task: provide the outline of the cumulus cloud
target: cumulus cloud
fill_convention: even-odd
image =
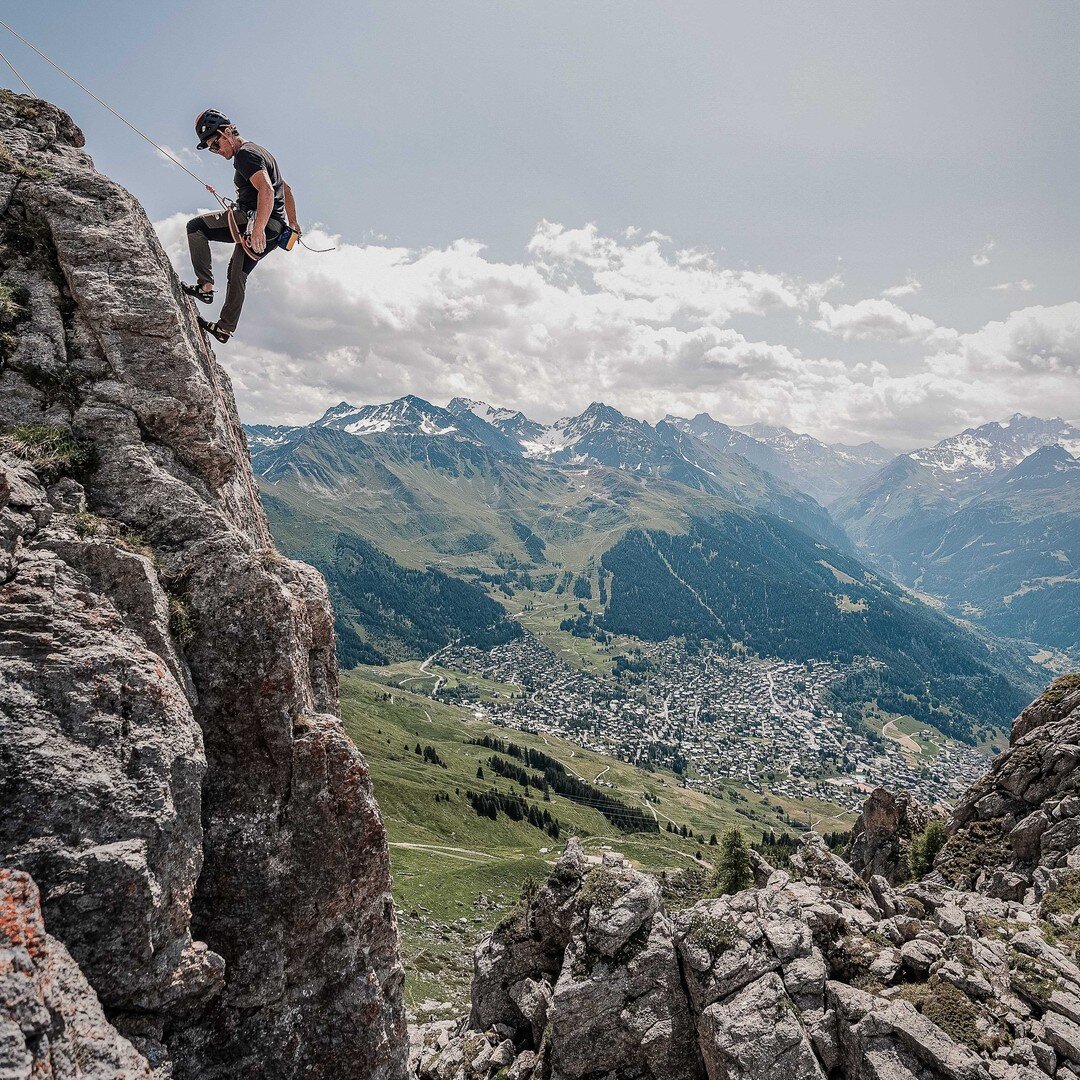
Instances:
[[[459,240],[442,248],[412,249],[380,242],[352,243],[313,227],[305,235],[314,247],[338,246],[330,255],[273,252],[253,273],[239,335],[217,351],[232,377],[244,417],[251,421],[307,422],[342,398],[362,405],[412,392],[441,404],[458,393],[515,408],[546,422],[601,399],[644,419],[704,410],[731,424],[761,420],[848,441],[871,437],[907,447],[1010,412],[1080,407],[1074,369],[1080,350],[1080,304],[1027,309],[969,335],[958,334],[883,298],[833,306],[823,299],[835,280],[806,282],[785,274],[725,267],[713,253],[675,246],[666,238],[640,229],[611,238],[589,224],[578,229],[541,221],[518,261],[493,260],[477,240]],[[886,342],[910,355],[903,363],[886,365],[872,355],[852,360],[829,355],[836,342]],[[157,223],[159,234],[178,270],[190,279],[183,213]],[[229,248],[215,248],[222,279]]]
[[[1034,283],[1026,279],[1022,279],[1017,281],[1001,283],[987,287],[992,291],[997,291],[1004,292],[1016,290],[1023,292],[1029,292],[1033,291],[1035,287]]]
[[[991,253],[996,246],[996,241],[990,239],[977,251],[971,256],[971,260],[974,266],[981,268],[989,264],[991,260]]]
[[[884,289],[881,296],[892,299],[896,299],[913,294],[921,290],[922,286],[920,282],[916,279],[914,275],[909,274],[903,283]]]
[[[818,310],[819,318],[812,325],[824,333],[838,336],[847,341],[887,340],[901,342],[929,342],[941,344],[955,336],[955,331],[940,327],[928,317],[908,312],[889,300],[868,298],[854,303],[834,306],[826,301],[821,302]]]
[[[1050,307],[1038,305],[1014,311],[1004,320],[990,322],[977,331],[958,336],[953,346],[928,360],[930,370],[961,370],[972,376],[1011,379],[1017,393],[1030,392],[1047,379],[1056,383],[1059,376],[1072,377],[1080,372],[1080,302],[1074,301]],[[1075,390],[1065,397],[1075,409],[1076,395]]]

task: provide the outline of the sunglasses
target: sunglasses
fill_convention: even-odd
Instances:
[[[209,150],[216,153],[219,152],[220,142],[224,134],[218,134],[207,140],[207,145]]]

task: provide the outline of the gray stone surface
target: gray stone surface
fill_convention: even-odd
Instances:
[[[926,826],[931,816],[928,810],[906,793],[896,794],[884,788],[877,788],[870,795],[854,828],[849,858],[852,868],[867,881],[876,876],[895,886],[910,875],[909,860],[911,840]]]
[[[245,1076],[398,1077],[406,1070],[402,982],[385,836],[365,764],[338,720],[332,614],[324,582],[313,569],[278,556],[270,542],[231,392],[144,212],[128,193],[96,172],[73,122],[50,104],[2,91],[0,127],[6,154],[0,167],[0,271],[16,305],[0,371],[0,744],[0,862],[34,874],[49,932],[70,948],[113,1023],[178,1079]],[[75,452],[48,455],[40,436]]]
[[[152,1076],[150,1064],[107,1022],[97,996],[64,946],[45,931],[38,891],[30,876],[21,871],[0,870],[0,1076],[7,1080],[148,1080]]]

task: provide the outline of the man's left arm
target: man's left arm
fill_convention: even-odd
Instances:
[[[284,181],[284,200],[286,213],[290,227],[298,234],[302,231],[299,226],[296,211],[295,202],[292,190],[288,183]]]
[[[250,242],[252,249],[258,254],[265,252],[266,244],[265,228],[274,206],[274,191],[265,169],[261,169],[250,177],[250,181],[257,191],[257,207],[255,219],[250,235]]]

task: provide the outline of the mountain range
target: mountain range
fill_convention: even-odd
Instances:
[[[810,495],[823,505],[828,505],[857,483],[863,481],[894,456],[873,441],[855,445],[827,444],[808,435],[797,433],[787,428],[756,424],[744,427],[731,427],[715,420],[707,414],[702,413],[690,419],[668,416],[667,421],[687,433],[694,435],[716,450],[737,454]]]
[[[901,582],[941,601],[947,610],[999,633],[1065,652],[1080,651],[1080,628],[1074,614],[1080,590],[1080,464],[1073,455],[1080,452],[1080,429],[1061,420],[1016,416],[967,430],[930,447],[899,456],[830,508],[834,517],[871,561]]]
[[[812,496],[748,457],[688,429],[706,429],[704,420],[645,423],[600,402],[549,426],[521,414],[458,397],[445,408],[409,395],[377,406],[340,403],[309,426],[248,428],[252,457],[276,540],[286,552],[314,563],[331,583],[345,663],[382,662],[427,654],[455,639],[490,644],[520,631],[504,604],[566,608],[568,596],[589,601],[570,623],[578,636],[700,637],[787,659],[833,658],[843,663],[871,662],[837,691],[850,706],[873,699],[909,712],[961,738],[973,738],[973,717],[1009,716],[1028,691],[1027,673],[1002,650],[944,618],[860,562],[846,533]],[[880,447],[848,452],[769,431],[770,446],[741,431],[734,435],[761,446],[762,460],[828,455],[833,464],[866,473],[881,456]]]

